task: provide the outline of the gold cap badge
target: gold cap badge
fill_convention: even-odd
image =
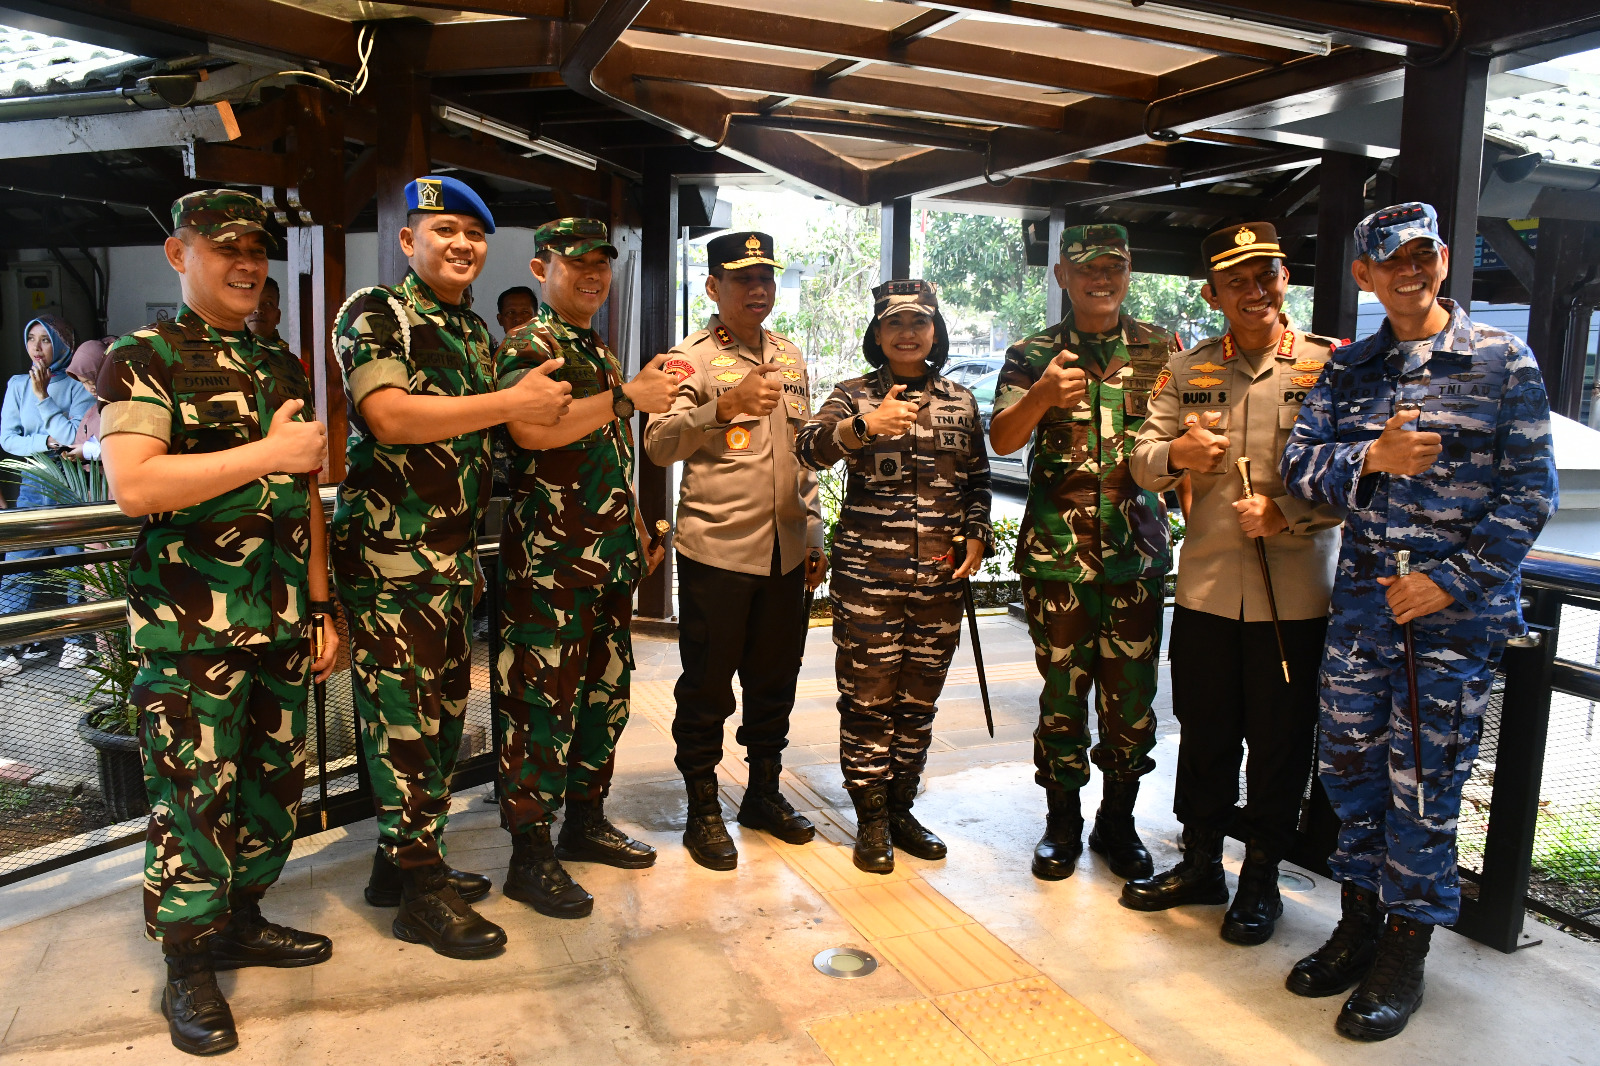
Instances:
[[[1234,237],[1234,241],[1236,245],[1243,246],[1256,243],[1256,235],[1253,230],[1246,228],[1241,228],[1236,233]]]

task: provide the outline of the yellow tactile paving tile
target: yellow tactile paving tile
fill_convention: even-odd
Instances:
[[[986,664],[986,680],[991,685],[999,682],[1038,679],[1037,667],[1032,661],[1011,663]],[[946,687],[961,685],[977,685],[977,673],[975,667],[952,668],[947,674]]]
[[[814,887],[825,894],[849,888],[876,885],[891,881],[912,879],[918,876],[915,870],[901,863],[891,874],[883,875],[862,872],[853,865],[850,848],[816,840],[806,845],[792,845],[772,837],[771,843],[791,866]]]
[[[1038,971],[980,925],[972,924],[925,931],[871,942],[874,949],[926,994],[932,997],[994,985],[1035,975]]]
[[[826,807],[807,813],[816,827],[818,836],[821,840],[848,848],[854,844],[854,825],[844,819],[832,808]]]
[[[781,787],[787,792],[792,803],[802,810],[817,810],[830,806],[830,802],[813,788],[803,778],[789,770],[784,770],[780,776]]]
[[[886,1066],[891,1063],[909,1066],[991,1066],[990,1061],[945,1017],[927,1001],[918,1000],[818,1022],[809,1028],[810,1035],[836,1066]]]
[[[997,986],[936,997],[935,1002],[995,1063],[1009,1064],[1115,1039],[1120,1036],[1046,977],[1037,976]]]
[[[827,894],[828,899],[858,931],[869,940],[883,940],[928,930],[972,923],[971,918],[918,877],[905,880],[844,889]]]
[[[1121,1037],[1068,1050],[1022,1060],[1013,1066],[1156,1066],[1155,1062]]]

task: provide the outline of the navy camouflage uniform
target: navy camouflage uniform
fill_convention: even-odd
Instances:
[[[1321,676],[1319,774],[1342,825],[1330,864],[1335,878],[1378,893],[1384,909],[1427,925],[1454,923],[1459,913],[1456,828],[1463,787],[1471,773],[1496,665],[1507,639],[1525,632],[1520,607],[1520,564],[1555,507],[1557,488],[1546,391],[1533,353],[1513,335],[1474,323],[1453,302],[1442,300],[1451,322],[1429,341],[1397,343],[1386,320],[1374,336],[1338,350],[1307,397],[1284,453],[1281,473],[1288,492],[1302,499],[1349,508],[1330,607],[1331,618]],[[1420,780],[1413,754],[1401,626],[1396,624],[1377,578],[1394,575],[1396,550],[1409,549],[1413,566],[1455,599],[1452,605],[1414,620],[1423,765]],[[1416,477],[1361,473],[1368,449],[1400,405],[1419,406],[1415,430],[1440,433],[1444,448],[1432,467]],[[1425,816],[1418,813],[1418,786],[1425,794]]]

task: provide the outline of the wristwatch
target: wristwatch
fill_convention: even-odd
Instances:
[[[612,390],[613,400],[613,411],[616,418],[625,420],[633,416],[636,410],[635,405],[624,391],[623,386],[619,385]]]
[[[857,414],[852,421],[852,429],[857,437],[863,444],[870,443],[875,439],[875,435],[869,432],[865,418]]]

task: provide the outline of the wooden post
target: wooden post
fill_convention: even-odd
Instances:
[[[640,331],[639,358],[643,361],[667,350],[677,342],[676,327],[678,244],[680,233],[678,218],[678,179],[663,162],[650,161],[644,174],[640,294]],[[657,519],[673,520],[669,489],[668,469],[654,464],[640,447],[638,459],[638,499],[647,528],[652,530]],[[673,615],[671,591],[673,559],[669,556],[655,573],[640,583],[638,613],[642,617],[665,619]],[[639,416],[638,430],[641,441],[647,417]]]
[[[405,184],[432,170],[427,138],[430,125],[430,79],[414,74],[422,66],[432,28],[427,22],[415,19],[396,19],[377,22],[371,72],[371,95],[377,104],[376,171],[378,265],[380,282],[387,285],[399,283],[409,267],[398,243],[397,233],[406,225]]]
[[[902,197],[883,202],[881,206],[880,229],[880,281],[909,278],[911,270],[911,197]]]
[[[1451,272],[1440,294],[1454,299],[1465,311],[1470,311],[1479,187],[1481,180],[1486,93],[1490,57],[1460,49],[1438,65],[1411,65],[1405,69],[1400,156],[1398,160],[1397,195],[1400,202],[1419,201],[1431,203],[1438,212],[1441,233],[1452,254]],[[1413,59],[1428,59],[1421,49]]]
[[[1365,214],[1363,190],[1369,167],[1361,157],[1335,152],[1323,153],[1318,173],[1320,184],[1319,190],[1313,315],[1311,325],[1312,332],[1343,340],[1354,339],[1357,325],[1358,288],[1349,269],[1354,256],[1354,228]]]

